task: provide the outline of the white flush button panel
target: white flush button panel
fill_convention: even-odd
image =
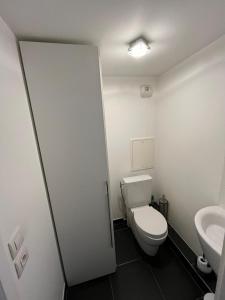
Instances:
[[[140,93],[142,98],[148,98],[152,97],[153,93],[153,90],[151,86],[149,85],[142,85],[140,88]]]
[[[12,236],[9,243],[8,244],[9,251],[12,258],[12,260],[14,260],[18,253],[23,243],[24,239],[24,238],[21,232],[20,228],[17,228],[13,235]]]
[[[150,169],[154,167],[154,138],[150,137],[145,137],[147,138],[142,138],[132,139],[131,142],[131,169],[132,171],[136,171]]]
[[[27,248],[23,247],[22,248],[14,264],[18,278],[20,278],[22,274],[29,257],[29,254]]]

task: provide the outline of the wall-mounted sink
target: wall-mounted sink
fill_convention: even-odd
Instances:
[[[225,231],[225,209],[219,206],[210,206],[199,210],[195,216],[195,224],[197,231],[200,243],[202,247],[204,253],[215,273],[218,274],[219,265],[220,261],[220,257],[222,252],[223,243]]]

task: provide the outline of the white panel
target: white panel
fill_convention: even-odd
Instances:
[[[29,93],[46,175],[62,256],[68,284],[72,285],[110,273],[115,270],[115,254],[111,244],[109,211],[105,181],[108,179],[105,141],[98,52],[97,48],[93,46],[27,42],[21,42],[20,44]]]
[[[131,162],[132,170],[135,171],[148,169],[153,168],[154,158],[154,138],[141,138],[137,139],[132,139],[131,142]]]

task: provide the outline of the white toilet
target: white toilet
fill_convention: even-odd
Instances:
[[[168,229],[167,222],[163,215],[154,208],[149,206],[152,190],[152,177],[148,175],[142,175],[138,176],[135,176],[123,178],[123,186],[124,198],[126,207],[127,217],[128,226],[130,226],[140,246],[147,255],[153,256],[157,253],[159,246],[165,241],[168,234]]]

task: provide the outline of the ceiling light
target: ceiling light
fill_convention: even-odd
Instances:
[[[139,38],[134,41],[130,43],[128,50],[128,54],[136,58],[142,57],[143,56],[149,53],[150,49],[149,43],[143,38]]]

